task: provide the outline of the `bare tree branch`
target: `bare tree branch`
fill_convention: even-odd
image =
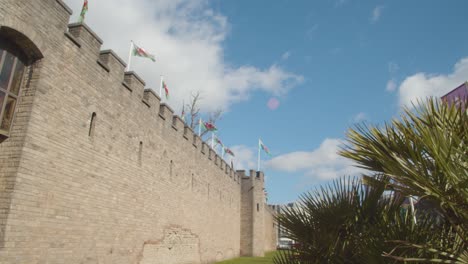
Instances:
[[[197,92],[191,94],[191,101],[185,106],[188,110],[190,114],[190,120],[189,124],[190,128],[194,131],[196,131],[197,126],[199,126],[200,116],[200,109],[199,104],[201,99],[200,92],[201,91],[197,91]],[[223,113],[223,109],[219,109],[215,111],[208,114],[208,122],[214,125],[215,125],[218,120],[220,120],[221,117]],[[206,131],[202,131],[200,137],[202,138],[210,131],[204,130]]]
[[[201,99],[200,97],[200,93],[198,90],[196,93],[192,93],[191,96],[192,96],[191,101],[188,105],[187,103],[187,107],[190,113],[190,128],[193,130],[195,130],[195,128],[198,124],[200,108],[198,106],[199,100]]]

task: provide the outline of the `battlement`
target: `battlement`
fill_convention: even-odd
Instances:
[[[157,122],[161,122],[161,127],[168,129],[162,133],[165,137],[169,133],[179,138],[180,142],[189,141],[192,148],[201,153],[198,157],[208,159],[217,167],[232,179],[240,184],[240,177],[235,176],[236,173],[231,166],[224,161],[218,154],[186,125],[178,115],[174,115],[174,110],[166,103],[161,103],[161,97],[155,93],[153,89],[146,88],[146,83],[135,71],[125,71],[126,64],[112,49],[100,50],[103,41],[86,23],[70,23],[65,33],[66,37],[79,49],[81,53],[95,57],[92,59],[109,77],[109,83],[120,83],[131,93],[126,95],[133,97],[131,99],[137,101],[145,106],[143,111],[139,106],[126,111],[138,112],[139,115],[149,116],[148,120],[153,120]],[[63,12],[70,14],[70,8],[60,0],[56,0],[63,8]],[[88,67],[94,67],[92,64]]]
[[[73,13],[72,9],[67,6],[69,5],[67,5],[61,0],[56,0],[57,3],[61,6],[62,6],[66,13],[67,13],[70,17]]]
[[[237,170],[237,174],[239,175],[240,179],[245,180],[255,180],[259,181],[264,182],[264,172],[261,171],[249,170],[249,175],[246,175],[246,171],[244,170]]]
[[[7,52],[23,54],[26,68],[10,134],[0,144],[0,188],[5,190],[0,206],[5,209],[0,218],[0,263],[64,262],[68,263],[101,262],[120,264],[133,263],[150,263],[160,260],[165,263],[211,263],[235,257],[240,254],[261,255],[265,251],[263,230],[274,226],[266,215],[263,172],[252,171],[236,171],[190,128],[160,96],[134,71],[128,71],[126,63],[113,50],[101,50],[104,41],[85,23],[70,23],[71,9],[61,0],[1,0],[0,5],[0,36],[7,44]],[[37,244],[47,253],[38,255]]]

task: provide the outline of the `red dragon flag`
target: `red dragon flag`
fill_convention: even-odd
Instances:
[[[200,117],[198,127],[199,131],[198,132],[199,136],[201,136],[202,130],[205,131],[207,131],[216,132],[217,130],[216,126],[213,123],[209,122],[203,122],[201,118]],[[214,139],[212,136],[212,147],[214,147]]]
[[[145,50],[143,48],[136,46],[138,45],[133,44],[133,52],[132,50],[133,56],[142,57],[150,59],[154,62],[156,61],[155,57],[156,56],[149,53]]]
[[[224,146],[224,145],[221,140],[217,137],[215,139],[216,145],[215,146],[219,145],[218,144],[222,146],[223,148]]]
[[[227,148],[224,148],[225,153],[231,155],[233,158],[235,156],[231,149]]]
[[[169,98],[169,90],[164,80],[164,78],[165,77],[161,76],[161,83],[159,91],[159,95],[162,99],[162,91],[164,88],[165,97],[167,101]]]
[[[204,130],[211,131],[217,131],[217,129],[213,123],[209,122],[202,122],[201,125],[202,123],[202,127]]]
[[[257,171],[260,171],[260,165],[261,157],[260,159],[261,154],[261,150],[263,150],[267,155],[271,157],[273,155],[270,152],[270,151],[267,146],[263,143],[261,139],[259,139],[258,144],[258,156]]]
[[[141,57],[150,59],[151,60],[154,62],[156,61],[155,56],[155,55],[149,53],[144,49],[138,46],[132,41],[131,41],[129,54],[127,66],[126,71],[130,71],[131,61],[133,56]]]
[[[167,86],[165,82],[164,81],[162,82],[165,93],[166,100],[167,99],[169,99],[169,91]]]
[[[88,0],[84,0],[84,1],[81,13],[80,14],[80,20],[79,18],[80,23],[83,23],[85,18],[85,16],[88,10]]]
[[[267,146],[263,144],[263,143],[259,138],[259,148],[261,148],[267,155],[271,157],[272,156],[270,152],[270,151]]]

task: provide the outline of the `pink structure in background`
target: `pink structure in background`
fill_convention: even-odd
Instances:
[[[449,103],[450,104],[454,103],[457,105],[461,105],[461,103],[464,110],[465,106],[463,102],[466,102],[468,99],[468,82],[466,82],[454,89],[445,95],[441,97],[442,100]]]
[[[279,107],[280,103],[278,99],[274,98],[270,98],[267,104],[267,105],[270,110],[275,110]]]

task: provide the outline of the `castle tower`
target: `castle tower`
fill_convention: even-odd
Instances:
[[[264,178],[263,172],[261,172],[250,170],[250,175],[246,176],[244,171],[238,171],[241,178],[241,237],[240,254],[244,256],[264,256],[265,233],[264,235],[265,227],[264,228],[265,209]]]

